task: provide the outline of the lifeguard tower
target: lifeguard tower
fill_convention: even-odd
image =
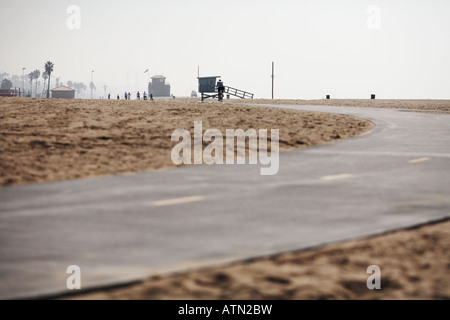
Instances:
[[[207,77],[198,77],[199,86],[199,90],[198,90],[201,94],[201,102],[208,98],[218,98],[218,94],[216,86],[217,80],[221,76],[209,76]],[[242,99],[248,98],[253,99],[254,94],[241,90],[227,86],[224,86],[224,95],[228,95],[226,96],[232,95]]]

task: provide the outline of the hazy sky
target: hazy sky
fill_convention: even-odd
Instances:
[[[35,69],[42,69],[47,60],[55,63],[54,74],[65,83],[70,80],[88,84],[93,70],[95,83],[99,89],[106,85],[113,96],[126,90],[132,92],[147,90],[147,75],[143,72],[149,68],[151,75],[164,74],[172,86],[172,93],[178,96],[188,96],[192,90],[197,89],[197,66],[201,76],[220,75],[227,85],[255,93],[255,98],[269,98],[271,94],[271,62],[275,61],[275,98],[321,99],[328,93],[334,98],[368,98],[372,92],[379,98],[421,98],[450,99],[450,0],[389,0],[385,1],[307,0],[222,0],[130,0],[126,1],[74,0],[0,0],[0,36],[2,40],[0,54],[0,71],[21,75],[24,66],[27,74]],[[102,89],[97,91],[97,95],[104,95]]]

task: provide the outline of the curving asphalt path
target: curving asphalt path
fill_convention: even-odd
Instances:
[[[141,279],[153,273],[179,270],[312,247],[327,243],[371,235],[450,217],[450,115],[409,112],[402,110],[314,106],[281,106],[287,108],[353,115],[373,121],[377,126],[373,131],[352,139],[280,154],[280,172],[275,176],[260,176],[260,165],[200,166],[109,177],[0,188],[0,299],[42,297],[68,293],[66,268],[70,265],[80,265],[83,290]]]

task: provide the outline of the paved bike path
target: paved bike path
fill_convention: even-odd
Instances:
[[[14,187],[0,188],[0,298],[23,298],[68,293],[66,268],[70,265],[80,265],[83,289],[126,282],[145,277],[153,273],[179,270],[311,247],[323,244],[371,235],[450,217],[450,115],[408,112],[401,110],[342,107],[300,106],[271,106],[278,107],[353,115],[373,121],[377,126],[373,131],[355,138],[280,154],[280,170],[276,176],[260,176],[260,165],[235,165],[199,166],[91,179],[74,180]]]

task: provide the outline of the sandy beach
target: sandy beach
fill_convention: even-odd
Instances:
[[[337,99],[303,100],[279,99],[272,100],[266,99],[255,99],[250,101],[251,100],[240,101],[245,103],[266,104],[276,104],[299,105],[316,105],[339,106],[364,107],[373,108],[403,109],[418,112],[445,113],[450,113],[450,100],[405,100],[397,99],[399,100],[371,99]]]
[[[227,129],[280,129],[280,151],[310,146],[355,136],[373,128],[373,124],[368,121],[345,116],[289,110],[279,110],[249,106],[245,107],[228,104],[199,103],[198,100],[166,100],[144,101],[28,99],[0,98],[0,185],[5,186],[71,179],[95,177],[114,174],[166,169],[175,167],[171,159],[171,151],[177,143],[170,140],[174,129],[184,129],[189,130],[193,139],[194,121],[203,121],[203,132],[209,128],[215,128],[223,132]]]
[[[450,268],[450,221],[426,226],[412,230],[404,230],[380,236],[330,245],[311,250],[290,253],[212,268],[197,270],[166,276],[154,276],[139,284],[119,289],[99,291],[89,294],[71,297],[71,299],[161,299],[168,300],[196,299],[217,300],[315,300],[320,299],[359,300],[450,299],[450,279],[448,275]],[[382,266],[381,273],[382,278],[380,290],[369,290],[365,283],[371,274],[367,273],[367,261],[375,265]]]
[[[223,131],[228,128],[254,129],[265,128],[280,128],[280,151],[286,151],[352,137],[371,130],[374,126],[370,121],[350,117],[320,113],[241,106],[233,104],[201,103],[194,99],[143,101],[72,100],[0,98],[0,185],[5,187],[70,179],[90,178],[151,170],[176,170],[170,156],[171,150],[176,143],[170,140],[172,132],[180,127],[193,131],[194,121],[203,121],[203,128],[216,128]],[[443,222],[410,230],[403,230],[380,236],[334,244],[299,252],[293,252],[199,270],[191,270],[183,273],[154,276],[137,285],[113,290],[104,290],[72,298],[79,299],[450,299],[450,280],[448,276],[450,269],[450,221]],[[431,112],[450,112],[450,101],[344,100],[277,100],[278,104],[336,105],[407,109]],[[365,286],[367,261],[383,266],[383,290],[371,291]],[[247,103],[273,103],[273,100],[248,100]]]

